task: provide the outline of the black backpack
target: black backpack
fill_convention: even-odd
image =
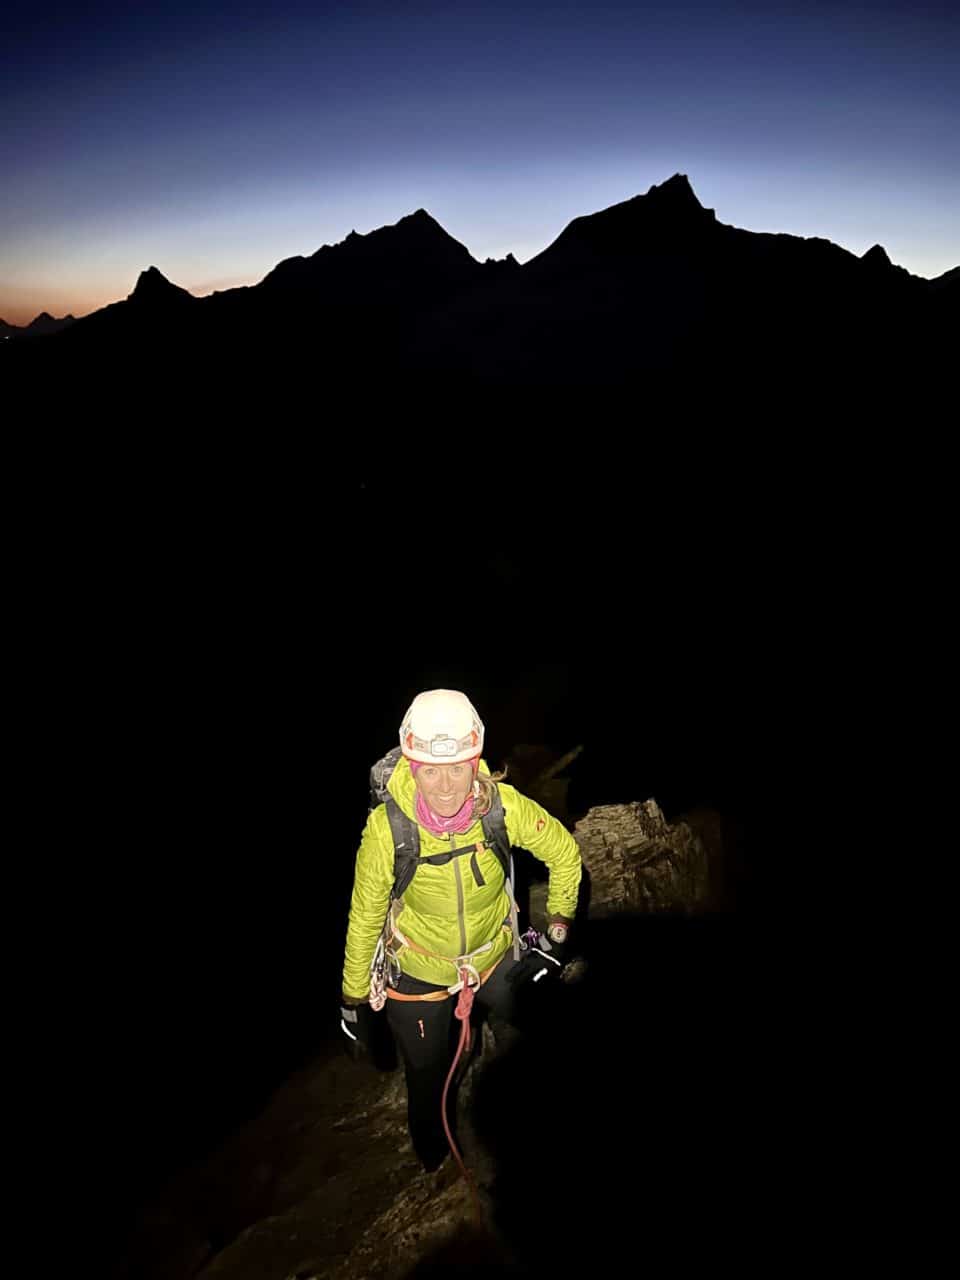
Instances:
[[[370,812],[382,802],[386,807],[395,849],[393,899],[399,898],[409,885],[420,863],[443,865],[456,857],[471,854],[470,865],[476,883],[479,887],[486,883],[478,865],[475,846],[471,846],[421,858],[419,852],[420,845],[418,825],[402,811],[388,791],[387,783],[403,753],[398,745],[372,766],[370,773]],[[511,880],[510,840],[507,834],[504,811],[499,789],[495,787],[493,803],[489,812],[481,818],[485,842],[496,853],[506,879]]]

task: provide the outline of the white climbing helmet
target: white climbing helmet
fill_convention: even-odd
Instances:
[[[401,749],[408,759],[422,763],[452,764],[476,758],[483,751],[484,727],[474,707],[463,693],[451,690],[438,689],[419,693],[405,715],[399,731]]]

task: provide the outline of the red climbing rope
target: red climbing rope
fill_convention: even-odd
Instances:
[[[444,1128],[451,1151],[462,1173],[470,1188],[478,1222],[482,1221],[482,1210],[475,1182],[464,1162],[450,1130],[447,1114],[447,1100],[449,1089],[464,1051],[469,1055],[472,1039],[470,1018],[474,996],[474,988],[470,984],[470,976],[476,977],[476,971],[464,966],[457,973],[462,984],[454,1014],[461,1022],[461,1030],[458,1046],[449,1072],[446,1079],[442,1099],[442,1115]]]

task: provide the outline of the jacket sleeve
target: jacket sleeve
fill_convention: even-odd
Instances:
[[[344,996],[361,1001],[368,996],[370,984],[370,966],[385,919],[393,882],[393,845],[386,846],[383,837],[385,811],[382,805],[371,813],[365,826],[357,856],[346,940],[342,987]]]
[[[549,873],[547,904],[547,913],[551,918],[562,917],[571,921],[575,915],[582,870],[582,861],[578,845],[569,831],[540,805],[510,787],[501,784],[500,789],[506,815],[506,825],[512,844],[527,849],[548,867]]]

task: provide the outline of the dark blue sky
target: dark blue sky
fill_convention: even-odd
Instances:
[[[551,242],[572,218],[630,197],[680,170],[721,221],[752,229],[824,236],[858,253],[880,241],[894,260],[920,275],[934,276],[960,262],[960,4],[876,3],[521,3],[255,3],[31,4],[8,0],[0,15],[0,318],[23,324],[40,311],[80,314],[130,293],[140,270],[152,264],[195,294],[258,280],[279,260],[391,222],[423,205],[479,259],[511,252],[523,262]]]

